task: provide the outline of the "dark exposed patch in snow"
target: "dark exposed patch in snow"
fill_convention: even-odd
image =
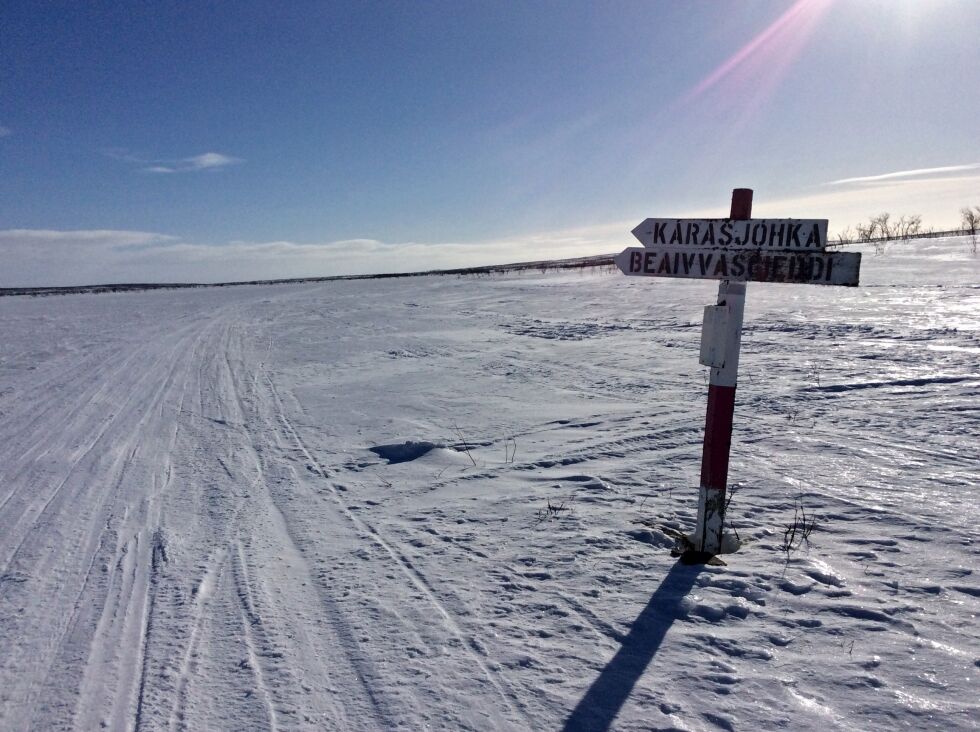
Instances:
[[[403,443],[376,446],[369,449],[380,457],[387,460],[389,464],[393,464],[413,461],[422,457],[431,451],[442,446],[438,444],[426,441],[407,441]]]

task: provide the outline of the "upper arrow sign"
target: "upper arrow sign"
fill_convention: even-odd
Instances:
[[[649,218],[632,230],[633,235],[646,247],[671,247],[793,250],[820,252],[825,250],[828,220],[778,219],[753,219],[743,220],[721,219],[665,219]]]

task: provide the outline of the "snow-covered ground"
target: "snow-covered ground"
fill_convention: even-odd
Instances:
[[[683,566],[670,556],[670,530],[692,530],[706,393],[705,369],[697,364],[702,307],[714,302],[716,283],[623,277],[617,272],[410,279],[34,298],[0,298],[0,725],[2,729],[607,729],[976,729],[980,724],[980,501],[980,261],[957,239],[891,245],[883,256],[866,252],[860,289],[750,284],[732,455],[730,521],[744,545],[724,566]],[[801,508],[818,523],[807,544],[783,552],[784,531]]]

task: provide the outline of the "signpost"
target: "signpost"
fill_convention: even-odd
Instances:
[[[632,231],[643,247],[629,247],[614,258],[618,268],[628,276],[710,279],[720,280],[717,304],[705,308],[700,361],[711,368],[701,465],[697,525],[691,541],[695,551],[706,558],[722,552],[727,480],[746,286],[746,281],[761,282],[858,286],[861,253],[825,251],[828,220],[751,219],[752,189],[734,189],[729,219],[647,219]]]

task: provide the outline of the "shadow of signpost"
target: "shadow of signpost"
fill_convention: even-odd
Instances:
[[[681,604],[692,588],[703,567],[699,565],[686,565],[678,561],[670,570],[643,610],[633,623],[619,650],[603,669],[566,721],[563,728],[563,732],[601,732],[608,730],[628,698],[636,684],[656,654],[668,630],[676,618],[684,613]]]

